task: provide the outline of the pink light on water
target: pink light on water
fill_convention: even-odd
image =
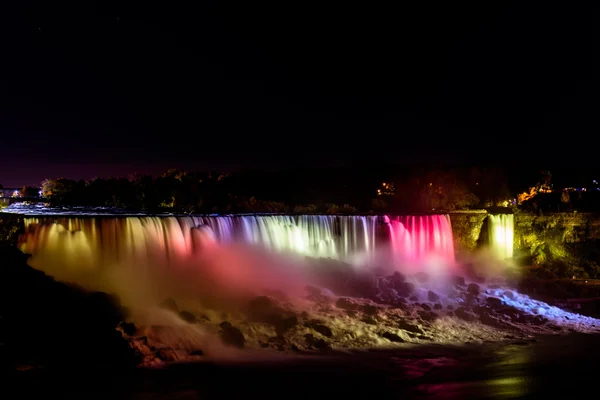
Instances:
[[[455,263],[455,256],[453,238],[450,219],[447,215],[424,215],[422,216],[405,216],[387,217],[385,221],[388,225],[390,234],[390,242],[393,255],[397,262],[406,266],[420,269],[424,267],[432,272],[442,272],[446,268],[452,268]]]

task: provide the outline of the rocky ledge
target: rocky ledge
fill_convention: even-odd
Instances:
[[[160,303],[160,309],[176,318],[179,322],[166,325],[139,326],[132,322],[122,322],[120,329],[138,354],[143,356],[143,365],[155,365],[163,363],[217,357],[222,349],[209,342],[208,337],[218,337],[221,345],[239,349],[312,354],[353,349],[401,346],[431,342],[449,344],[491,341],[510,341],[528,339],[538,334],[565,333],[573,331],[596,332],[600,330],[600,321],[567,312],[532,299],[509,288],[502,279],[493,279],[487,283],[483,277],[474,277],[472,281],[460,275],[432,280],[425,272],[409,276],[397,272],[388,276],[373,277],[366,281],[355,281],[351,290],[356,296],[338,296],[326,288],[307,286],[305,297],[300,304],[289,300],[284,294],[274,292],[253,298],[238,311],[225,313],[206,310],[182,310],[172,298]]]

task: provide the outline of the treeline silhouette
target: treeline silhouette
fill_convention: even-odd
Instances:
[[[329,213],[435,212],[485,207],[504,204],[512,198],[503,171],[498,169],[464,169],[438,170],[389,168],[385,166],[355,167],[340,166],[327,168],[302,168],[273,171],[250,169],[229,174],[190,172],[172,169],[157,177],[135,174],[125,178],[97,178],[86,181],[78,181],[62,178],[45,180],[41,186],[42,194],[52,206],[110,207],[147,212],[208,213]]]

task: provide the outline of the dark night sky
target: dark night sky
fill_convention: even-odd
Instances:
[[[502,162],[577,166],[594,163],[598,130],[596,66],[598,13],[577,3],[487,2],[459,5],[448,2],[388,2],[395,7],[343,2],[303,2],[198,1],[187,7],[175,2],[119,1],[35,2],[23,0],[0,10],[0,148],[0,182],[7,186],[38,183],[45,177],[90,178],[97,175],[126,175],[133,171],[157,173],[169,167],[198,169],[360,161],[415,162]],[[578,148],[585,139],[592,144]]]

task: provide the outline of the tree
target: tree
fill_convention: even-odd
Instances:
[[[473,193],[469,189],[465,183],[459,179],[455,171],[437,171],[424,172],[414,176],[404,183],[396,186],[396,193],[393,204],[396,211],[403,212],[435,212],[448,211],[472,208],[479,204],[479,198]]]
[[[39,195],[39,189],[29,186],[25,185],[21,190],[21,196],[24,197],[38,197]]]

